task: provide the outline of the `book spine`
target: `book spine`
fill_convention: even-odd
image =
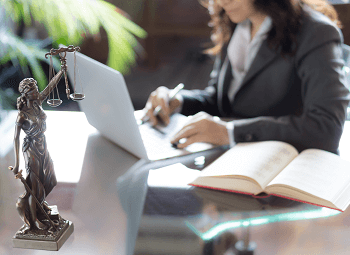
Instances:
[[[191,186],[195,186],[197,187],[209,189],[223,191],[227,192],[236,193],[240,194],[249,195],[255,198],[266,198],[270,197],[271,194],[261,195],[255,195],[254,193],[250,193],[234,190],[220,188],[207,186],[203,185],[192,184],[188,184]]]
[[[218,190],[228,192],[241,194],[248,195],[252,196],[256,198],[265,198],[265,195],[264,197],[258,196],[252,193],[245,192],[233,190],[207,186],[203,185],[199,185],[189,184],[189,185],[197,187],[210,189],[214,190]],[[321,205],[314,203],[309,202],[298,199],[293,198],[277,194],[272,193],[268,195],[270,196],[271,195],[278,197],[304,203],[320,207],[323,207],[331,209],[341,211],[339,212],[343,212],[341,209],[335,208],[330,207]]]
[[[246,195],[255,196],[253,193],[244,192],[240,191],[233,190],[220,188],[207,186],[203,185],[191,184],[188,185],[197,187],[210,189],[215,190],[225,191],[226,192],[237,193]]]
[[[331,209],[340,211],[341,212],[345,212],[340,209],[326,206],[310,202],[309,202],[302,200],[289,197],[277,194],[272,193],[269,195],[271,195],[287,199],[295,201],[304,203],[320,207],[323,207]]]

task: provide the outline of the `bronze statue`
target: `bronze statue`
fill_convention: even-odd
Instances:
[[[19,214],[24,223],[23,227],[17,232],[14,238],[14,247],[31,248],[33,247],[24,247],[26,243],[20,241],[23,239],[31,239],[43,241],[57,241],[62,234],[71,226],[69,236],[73,230],[72,223],[61,218],[58,214],[58,212],[52,213],[52,209],[45,200],[47,196],[57,184],[53,163],[47,148],[44,132],[46,131],[46,115],[42,107],[42,104],[56,87],[63,74],[65,77],[67,98],[71,97],[68,85],[66,59],[66,52],[74,52],[80,48],[78,47],[69,46],[58,50],[52,49],[48,55],[54,55],[59,54],[61,61],[61,70],[51,79],[49,83],[43,91],[39,92],[36,80],[32,78],[26,78],[21,81],[19,85],[19,91],[21,94],[17,101],[18,116],[16,122],[14,139],[15,161],[14,167],[9,167],[15,175],[16,179],[20,179],[25,187],[25,191],[17,200],[16,207]],[[27,174],[25,180],[22,175],[22,170],[19,170],[19,158],[20,134],[22,129],[26,135],[22,148],[25,164],[25,169]],[[50,99],[47,101],[53,106],[58,106],[57,101]],[[38,242],[38,246],[33,246],[39,249],[47,249]]]
[[[45,197],[49,194],[57,183],[53,163],[48,152],[44,133],[46,130],[46,115],[42,108],[42,103],[56,86],[63,72],[57,74],[55,78],[48,85],[40,94],[36,82],[33,78],[27,78],[21,81],[19,87],[19,91],[21,95],[17,100],[18,116],[16,121],[14,141],[15,153],[15,165],[12,170],[15,175],[18,175],[19,169],[19,147],[20,131],[23,130],[26,135],[24,141],[22,150],[24,156],[26,172],[27,172],[26,182],[30,189],[32,194],[27,190],[20,196],[16,204],[17,210],[21,218],[25,224],[25,228],[21,231],[26,231],[33,228],[42,229],[46,229],[49,227],[43,223],[44,217],[40,211],[34,197],[36,197],[39,202],[48,213],[50,209],[45,201]]]

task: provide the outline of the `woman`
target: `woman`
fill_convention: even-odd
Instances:
[[[25,166],[27,174],[26,178],[26,182],[31,190],[32,194],[37,198],[41,205],[47,212],[50,210],[45,200],[46,197],[57,183],[52,161],[48,152],[44,133],[46,129],[46,116],[42,108],[42,103],[57,84],[62,75],[61,70],[51,81],[43,91],[39,93],[36,81],[32,78],[27,78],[22,80],[19,85],[19,91],[21,95],[17,100],[18,116],[16,122],[14,141],[15,155],[15,165],[12,170],[15,175],[19,174],[19,142],[21,129],[26,135],[22,147],[25,162]],[[24,232],[33,229],[46,229],[50,226],[43,223],[47,220],[38,207],[37,203],[29,191],[26,190],[19,198],[16,204],[17,210],[25,224],[22,230]]]
[[[168,89],[161,87],[151,94],[145,108],[146,113],[155,125],[158,119],[151,115],[155,107],[161,104],[163,111],[158,115],[166,124],[169,120],[168,115],[177,110],[186,115],[194,115],[189,123],[172,139],[173,144],[185,137],[186,142],[178,144],[178,148],[183,148],[194,142],[207,142],[220,145],[231,144],[231,146],[238,142],[277,140],[289,143],[301,151],[307,148],[317,148],[337,153],[339,143],[345,119],[346,111],[349,101],[349,92],[345,85],[341,45],[343,40],[335,10],[324,0],[209,0],[207,3],[213,28],[212,39],[215,45],[208,53],[217,56],[209,85],[205,90],[182,91],[176,99],[168,102]],[[226,123],[212,116],[235,118],[232,122]]]

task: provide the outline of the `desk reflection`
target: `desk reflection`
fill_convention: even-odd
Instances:
[[[255,198],[251,196],[193,187],[185,186],[181,179],[161,186],[157,180],[167,172],[168,178],[176,180],[175,175],[181,168],[167,168],[151,170],[148,177],[148,188],[135,249],[135,255],[148,254],[155,254],[221,255],[236,254],[235,245],[240,244],[255,246],[250,239],[251,232],[260,226],[265,226],[266,231],[273,228],[273,223],[280,222],[318,219],[338,215],[338,211],[319,207],[273,196],[265,198]],[[181,172],[182,176],[194,175],[191,169],[187,169],[188,173]]]
[[[88,140],[87,148],[84,159],[83,169],[79,183],[77,187],[75,199],[72,210],[80,219],[84,225],[86,231],[93,234],[92,245],[98,247],[95,254],[132,254],[133,244],[136,239],[139,218],[141,217],[143,202],[146,192],[146,184],[148,172],[140,167],[145,163],[99,135],[91,135]]]

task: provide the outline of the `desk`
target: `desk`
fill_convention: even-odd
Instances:
[[[14,163],[13,143],[14,123],[17,111],[0,113],[0,239],[0,254],[106,254],[200,254],[201,242],[198,233],[206,233],[220,220],[236,220],[301,211],[316,212],[316,216],[331,216],[332,212],[314,206],[292,202],[288,200],[270,201],[266,204],[258,202],[249,197],[239,198],[239,201],[247,201],[240,206],[232,207],[233,202],[226,204],[228,194],[218,194],[225,199],[214,199],[193,189],[183,188],[148,186],[149,176],[155,176],[153,172],[149,175],[149,168],[155,169],[163,165],[145,165],[137,158],[101,136],[97,131],[88,124],[83,113],[65,112],[47,112],[47,130],[46,135],[49,151],[54,161],[58,184],[47,198],[48,204],[56,204],[62,216],[74,223],[75,229],[73,234],[58,252],[16,249],[12,248],[12,237],[22,224],[15,207],[16,198],[24,191],[23,186],[6,167]],[[275,242],[268,238],[271,233],[271,228],[264,228],[265,224],[251,228],[252,239],[257,242],[268,241],[271,245]],[[179,250],[168,253],[158,241],[159,233],[165,233],[161,236],[171,241],[177,241]],[[343,226],[348,221],[346,212],[326,219]],[[194,240],[195,244],[185,253],[180,248],[189,247],[180,242],[184,240]],[[193,160],[196,155],[180,159],[188,167],[194,167]],[[156,253],[156,250],[148,249],[146,243],[157,244],[155,248],[164,249],[164,253]],[[217,151],[207,157],[207,162],[221,154],[224,151]],[[340,250],[333,243],[329,243],[329,251]],[[344,228],[342,232],[348,240],[350,232]],[[313,220],[308,224],[318,224],[327,221]],[[163,164],[176,163],[176,159]],[[144,239],[145,235],[155,242]],[[344,142],[344,151],[349,146]],[[232,201],[238,197],[229,196]],[[348,140],[350,132],[345,132]],[[284,229],[293,233],[294,229]],[[168,248],[175,247],[170,242]],[[289,254],[293,253],[292,246]],[[195,233],[196,229],[201,232]]]

